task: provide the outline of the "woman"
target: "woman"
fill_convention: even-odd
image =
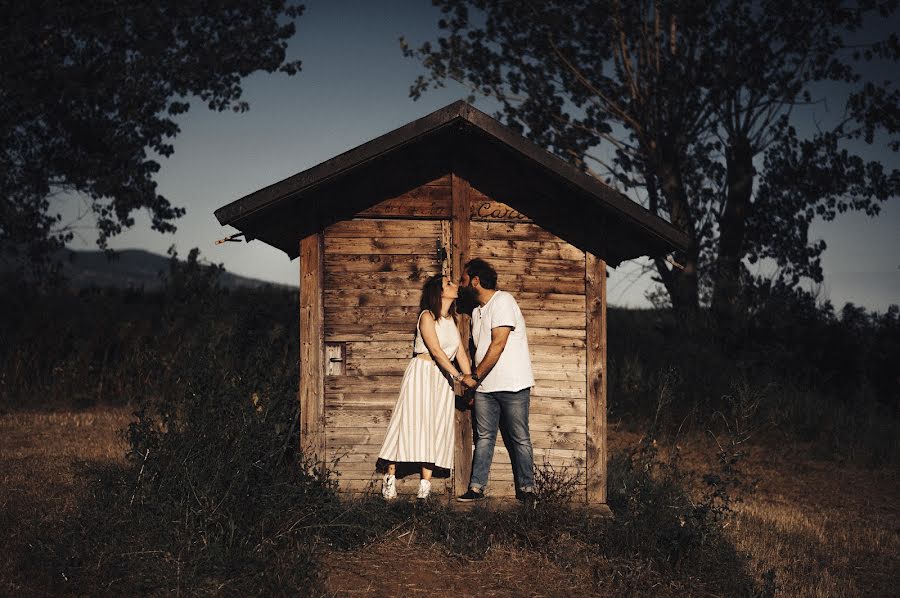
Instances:
[[[455,394],[451,380],[458,383],[463,376],[471,373],[470,362],[465,350],[460,350],[460,337],[456,320],[455,303],[459,287],[446,277],[437,274],[427,281],[423,289],[414,348],[414,355],[405,371],[398,400],[389,423],[385,439],[378,458],[388,463],[382,489],[383,498],[390,500],[397,496],[395,475],[397,462],[415,462],[421,464],[421,477],[417,499],[425,500],[430,492],[433,467],[451,468],[454,454],[454,420]],[[453,365],[454,357],[459,365],[459,370]]]

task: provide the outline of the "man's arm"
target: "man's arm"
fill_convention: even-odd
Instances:
[[[488,375],[499,359],[506,345],[509,335],[513,328],[509,326],[499,326],[491,329],[491,342],[485,356],[475,369],[475,374],[479,380],[482,380]],[[470,388],[476,388],[478,384],[471,375],[463,377],[463,384]]]

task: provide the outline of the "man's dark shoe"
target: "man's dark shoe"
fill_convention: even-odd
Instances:
[[[477,491],[470,488],[467,492],[462,495],[458,496],[456,500],[459,502],[471,502],[481,500],[485,498],[484,492]]]
[[[522,497],[524,508],[531,510],[535,509],[538,503],[537,496],[535,492],[531,491],[522,493]]]

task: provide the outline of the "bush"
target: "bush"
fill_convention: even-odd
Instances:
[[[65,572],[65,589],[81,594],[115,591],[108,583],[113,581],[127,593],[284,593],[287,588],[315,588],[320,580],[316,560],[317,527],[340,510],[332,475],[298,456],[296,395],[292,378],[272,371],[269,351],[261,346],[241,359],[244,369],[239,373],[229,367],[213,343],[194,347],[190,377],[180,378],[181,393],[160,399],[144,398],[128,431],[130,465],[125,469],[102,471],[78,517],[54,541],[43,545],[52,552],[39,560]]]

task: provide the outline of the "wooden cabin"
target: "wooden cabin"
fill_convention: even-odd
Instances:
[[[300,259],[300,408],[302,448],[335,465],[341,488],[349,491],[380,490],[380,475],[375,470],[377,457],[412,349],[422,285],[430,275],[443,271],[458,280],[462,264],[474,257],[486,258],[498,271],[498,287],[515,295],[526,320],[536,384],[532,391],[530,425],[536,467],[548,466],[577,478],[587,502],[606,503],[606,267],[643,255],[660,256],[685,247],[686,235],[621,194],[537,146],[465,102],[457,102],[318,165],[226,205],[214,213],[221,224],[235,227],[249,240],[258,239]],[[456,413],[457,441],[454,470],[432,488],[435,493],[462,493],[468,485],[473,447],[470,413],[461,400]],[[514,495],[509,455],[499,438],[487,489],[492,496]],[[419,480],[413,468],[408,477],[397,481],[400,492],[414,493]]]

